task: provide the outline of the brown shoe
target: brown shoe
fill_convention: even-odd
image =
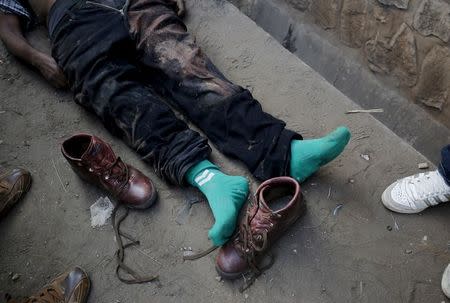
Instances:
[[[263,270],[260,265],[261,260],[264,254],[279,237],[299,218],[303,211],[304,207],[299,183],[290,177],[279,177],[268,180],[261,184],[257,191],[254,199],[255,201],[247,206],[246,213],[241,222],[237,235],[220,249],[216,261],[216,268],[220,276],[226,279],[235,279],[251,271],[258,275]]]
[[[117,158],[110,146],[99,138],[88,134],[77,134],[63,142],[61,150],[64,156],[78,175],[85,180],[105,190],[110,193],[122,203],[131,208],[144,209],[153,205],[157,198],[157,193],[152,181],[141,172],[132,166],[125,163],[118,156]]]
[[[29,172],[25,170],[21,169],[16,169],[8,170],[0,167],[0,218],[4,216],[28,191],[30,187],[31,183],[31,176]]]
[[[59,276],[33,296],[23,299],[11,299],[7,295],[7,303],[85,303],[87,300],[90,288],[90,282],[86,273],[80,267],[75,267],[74,269]]]

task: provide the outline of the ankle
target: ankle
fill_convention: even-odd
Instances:
[[[186,172],[185,177],[186,181],[191,185],[197,187],[198,187],[198,183],[204,178],[200,178],[202,173],[207,175],[203,177],[208,177],[209,170],[210,171],[218,171],[220,172],[219,168],[213,163],[208,160],[204,160],[199,162],[193,166]]]

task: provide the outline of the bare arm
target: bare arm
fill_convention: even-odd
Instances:
[[[17,15],[0,13],[0,38],[3,42],[10,53],[39,70],[44,77],[54,86],[58,88],[63,88],[67,86],[67,81],[62,71],[52,57],[33,48],[24,37],[20,24],[20,20]]]

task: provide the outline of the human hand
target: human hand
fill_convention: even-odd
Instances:
[[[57,88],[62,89],[68,87],[68,83],[66,78],[61,69],[53,58],[45,54],[41,53],[38,54],[33,63],[40,72],[50,83],[52,85]]]

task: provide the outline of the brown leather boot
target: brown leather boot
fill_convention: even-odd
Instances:
[[[64,156],[68,161],[76,173],[83,179],[105,190],[110,193],[122,203],[131,208],[144,209],[153,205],[157,198],[157,193],[152,181],[141,172],[132,166],[125,163],[118,156],[117,158],[110,146],[99,138],[88,134],[77,134],[63,142],[61,150]]]
[[[237,235],[220,249],[216,259],[216,268],[220,276],[226,279],[235,279],[251,271],[258,276],[263,270],[260,265],[261,260],[265,253],[271,246],[300,216],[304,209],[299,183],[290,177],[278,177],[266,181],[260,185],[255,195],[254,202],[248,205],[245,216],[242,218]]]
[[[28,298],[22,299],[12,299],[7,295],[6,297],[7,303],[85,303],[87,300],[90,288],[90,282],[86,273],[80,267],[75,267],[74,269],[59,276],[48,285],[43,288],[36,294]]]
[[[16,169],[8,170],[0,167],[0,218],[4,216],[28,191],[30,187],[31,183],[31,176],[29,172],[25,170],[21,169]]]

